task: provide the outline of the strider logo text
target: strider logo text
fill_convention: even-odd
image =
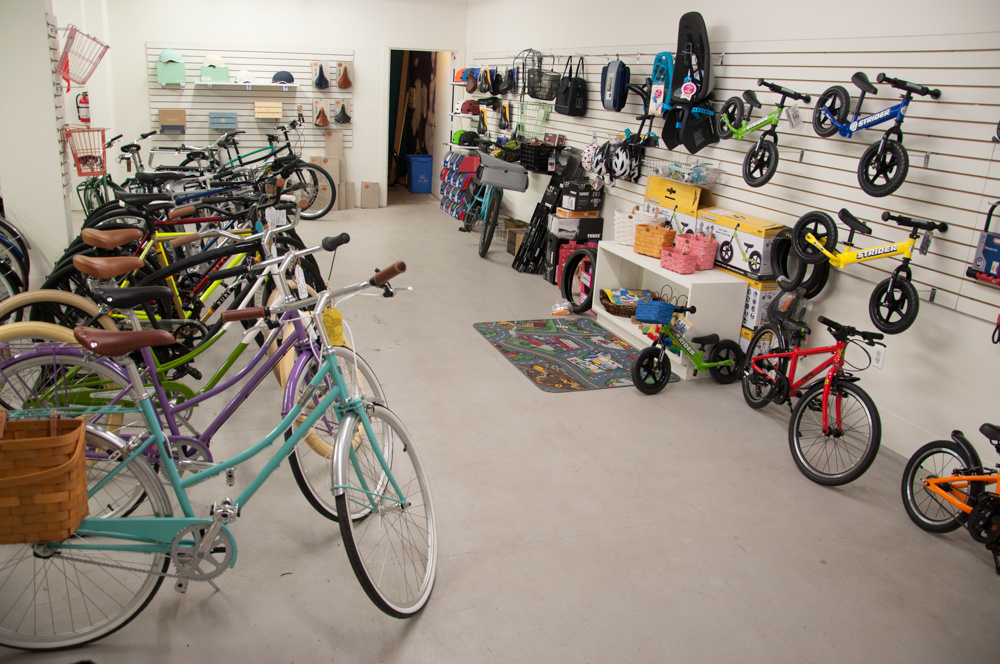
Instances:
[[[898,250],[899,246],[898,244],[893,244],[862,251],[858,252],[857,257],[858,261],[863,259],[882,255],[892,253]]]

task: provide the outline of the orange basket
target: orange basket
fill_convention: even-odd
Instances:
[[[75,26],[69,25],[66,29],[64,45],[56,70],[62,76],[77,84],[82,85],[86,83],[102,59],[109,47],[99,40],[78,30]]]
[[[103,175],[106,171],[105,129],[74,126],[66,126],[64,129],[65,139],[72,154],[75,167],[78,175],[86,177]]]

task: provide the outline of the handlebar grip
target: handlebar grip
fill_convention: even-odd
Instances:
[[[765,82],[764,79],[760,78],[758,78],[757,82],[757,86],[764,86]]]
[[[266,307],[254,307],[243,309],[229,310],[222,312],[220,317],[223,322],[227,322],[258,319],[266,316]]]
[[[123,135],[119,134],[108,140],[105,144],[105,148],[110,148],[117,140],[121,139]]]
[[[800,100],[804,102],[803,103],[807,104],[811,103],[811,95],[807,94],[805,94],[800,97]]]
[[[694,314],[697,310],[695,306],[689,306],[683,307],[679,307],[675,308],[675,311],[679,311],[682,313],[689,313]]]
[[[840,324],[825,317],[821,315],[816,319],[819,323],[829,327],[832,327],[836,329],[842,327]]]
[[[873,341],[878,341],[884,339],[885,335],[881,333],[871,332],[863,332],[863,336],[866,340]]]
[[[925,94],[928,94],[931,98],[936,99],[940,98],[941,94],[941,93],[940,89],[931,89]]]
[[[175,249],[188,245],[200,239],[200,235],[197,233],[190,233],[188,234],[182,235],[171,239],[168,244]]]
[[[339,247],[350,242],[350,237],[347,233],[343,233],[335,237],[324,237],[321,244],[324,250],[328,252],[334,251]]]
[[[169,211],[167,215],[168,220],[172,220],[193,215],[196,213],[196,209],[193,205],[174,209]]]
[[[888,211],[884,211],[881,216],[882,221],[888,221],[892,219],[892,214]]]
[[[154,135],[158,132],[155,130],[152,131],[140,134],[140,140],[147,138],[150,136]]]
[[[876,82],[881,84],[881,83],[885,82],[888,78],[884,73],[880,72],[877,76],[876,78]]]
[[[369,280],[369,284],[373,286],[382,286],[391,279],[406,271],[407,267],[404,261],[398,261],[390,266],[378,272]]]

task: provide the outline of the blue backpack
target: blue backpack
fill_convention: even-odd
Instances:
[[[613,60],[603,67],[601,77],[601,96],[602,104],[605,109],[618,112],[624,108],[628,95],[628,86],[630,82],[630,69],[620,60]]]

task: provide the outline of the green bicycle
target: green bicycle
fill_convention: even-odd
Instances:
[[[777,135],[776,130],[785,107],[786,98],[791,98],[808,104],[811,100],[810,95],[799,93],[785,87],[768,82],[763,79],[758,79],[757,84],[781,95],[781,99],[772,112],[755,122],[751,122],[752,110],[762,108],[761,104],[752,90],[746,90],[741,98],[735,96],[726,101],[718,115],[718,133],[722,139],[734,138],[741,139],[746,135],[762,128],[767,127],[747,153],[743,165],[743,178],[750,187],[761,187],[773,177],[778,164]],[[744,100],[750,109],[744,122],[745,108]]]

